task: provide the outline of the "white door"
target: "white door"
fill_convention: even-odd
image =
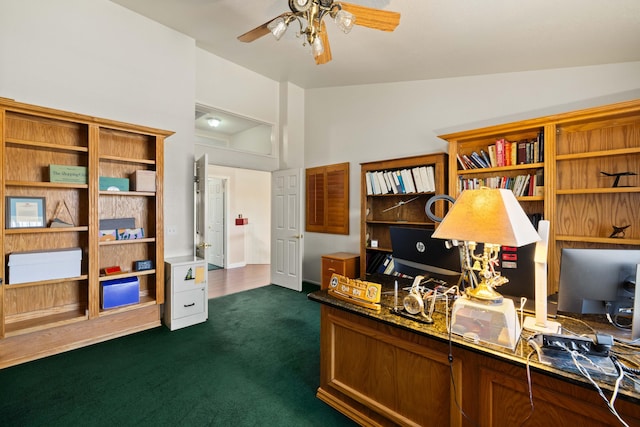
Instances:
[[[207,241],[211,243],[211,247],[208,251],[208,263],[212,264],[219,267],[224,267],[224,257],[225,249],[224,245],[225,227],[225,201],[226,179],[215,177],[209,177],[208,182],[209,206],[208,208],[209,216],[207,223]]]
[[[302,239],[302,197],[301,193],[304,186],[302,182],[302,169],[293,169],[272,172],[272,237],[271,260],[271,283],[302,292],[302,254],[303,250]]]
[[[194,252],[197,257],[207,260],[207,250],[210,245],[207,241],[206,225],[208,216],[208,203],[207,176],[208,156],[205,154],[194,163],[194,245],[195,247]]]

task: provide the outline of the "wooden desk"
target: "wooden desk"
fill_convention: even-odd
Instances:
[[[405,319],[384,309],[378,313],[335,299],[322,290],[309,295],[310,299],[321,303],[321,338],[320,385],[317,397],[360,424],[371,426],[516,426],[531,415],[524,426],[589,426],[620,425],[593,387],[580,375],[563,371],[531,361],[531,378],[535,410],[531,413],[526,367],[530,347],[521,341],[515,353],[465,342],[454,336],[450,344],[441,318],[432,326]],[[640,396],[626,379],[615,403],[615,408],[629,425],[640,425]],[[611,383],[601,384],[608,400],[613,388]]]
[[[359,263],[359,255],[357,254],[342,252],[338,252],[321,256],[321,289],[327,289],[332,275],[335,273],[350,278],[358,278],[360,266]]]

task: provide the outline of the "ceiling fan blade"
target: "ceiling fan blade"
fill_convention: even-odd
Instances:
[[[393,31],[398,25],[400,21],[400,13],[378,9],[366,7],[349,3],[339,2],[335,2],[341,5],[342,9],[353,14],[355,17],[355,25],[358,25],[384,31]]]
[[[276,19],[280,17],[285,18],[292,13],[286,12],[276,17],[253,29],[237,37],[239,41],[247,43],[254,41],[266,35],[272,33],[268,28],[269,23]]]
[[[315,61],[317,65],[325,64],[332,60],[332,58],[330,46],[328,36],[326,29],[325,23],[323,20],[321,23],[321,28],[319,34],[320,39],[323,44],[324,50],[322,54],[315,57]]]

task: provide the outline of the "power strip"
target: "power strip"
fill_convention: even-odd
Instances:
[[[603,357],[608,357],[610,348],[613,344],[613,340],[610,335],[598,334],[593,338],[559,334],[536,334],[531,338],[540,348],[545,349],[563,351],[577,351],[583,354],[586,354]]]

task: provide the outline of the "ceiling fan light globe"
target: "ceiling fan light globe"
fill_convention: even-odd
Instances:
[[[312,50],[314,57],[318,57],[324,53],[324,46],[321,39],[318,37],[316,37],[311,44]]]
[[[345,33],[349,33],[353,27],[356,17],[352,14],[344,10],[339,10],[336,14],[334,20],[339,29]]]
[[[282,17],[278,17],[269,23],[267,27],[271,32],[274,37],[278,40],[284,35],[288,27],[285,21]]]

